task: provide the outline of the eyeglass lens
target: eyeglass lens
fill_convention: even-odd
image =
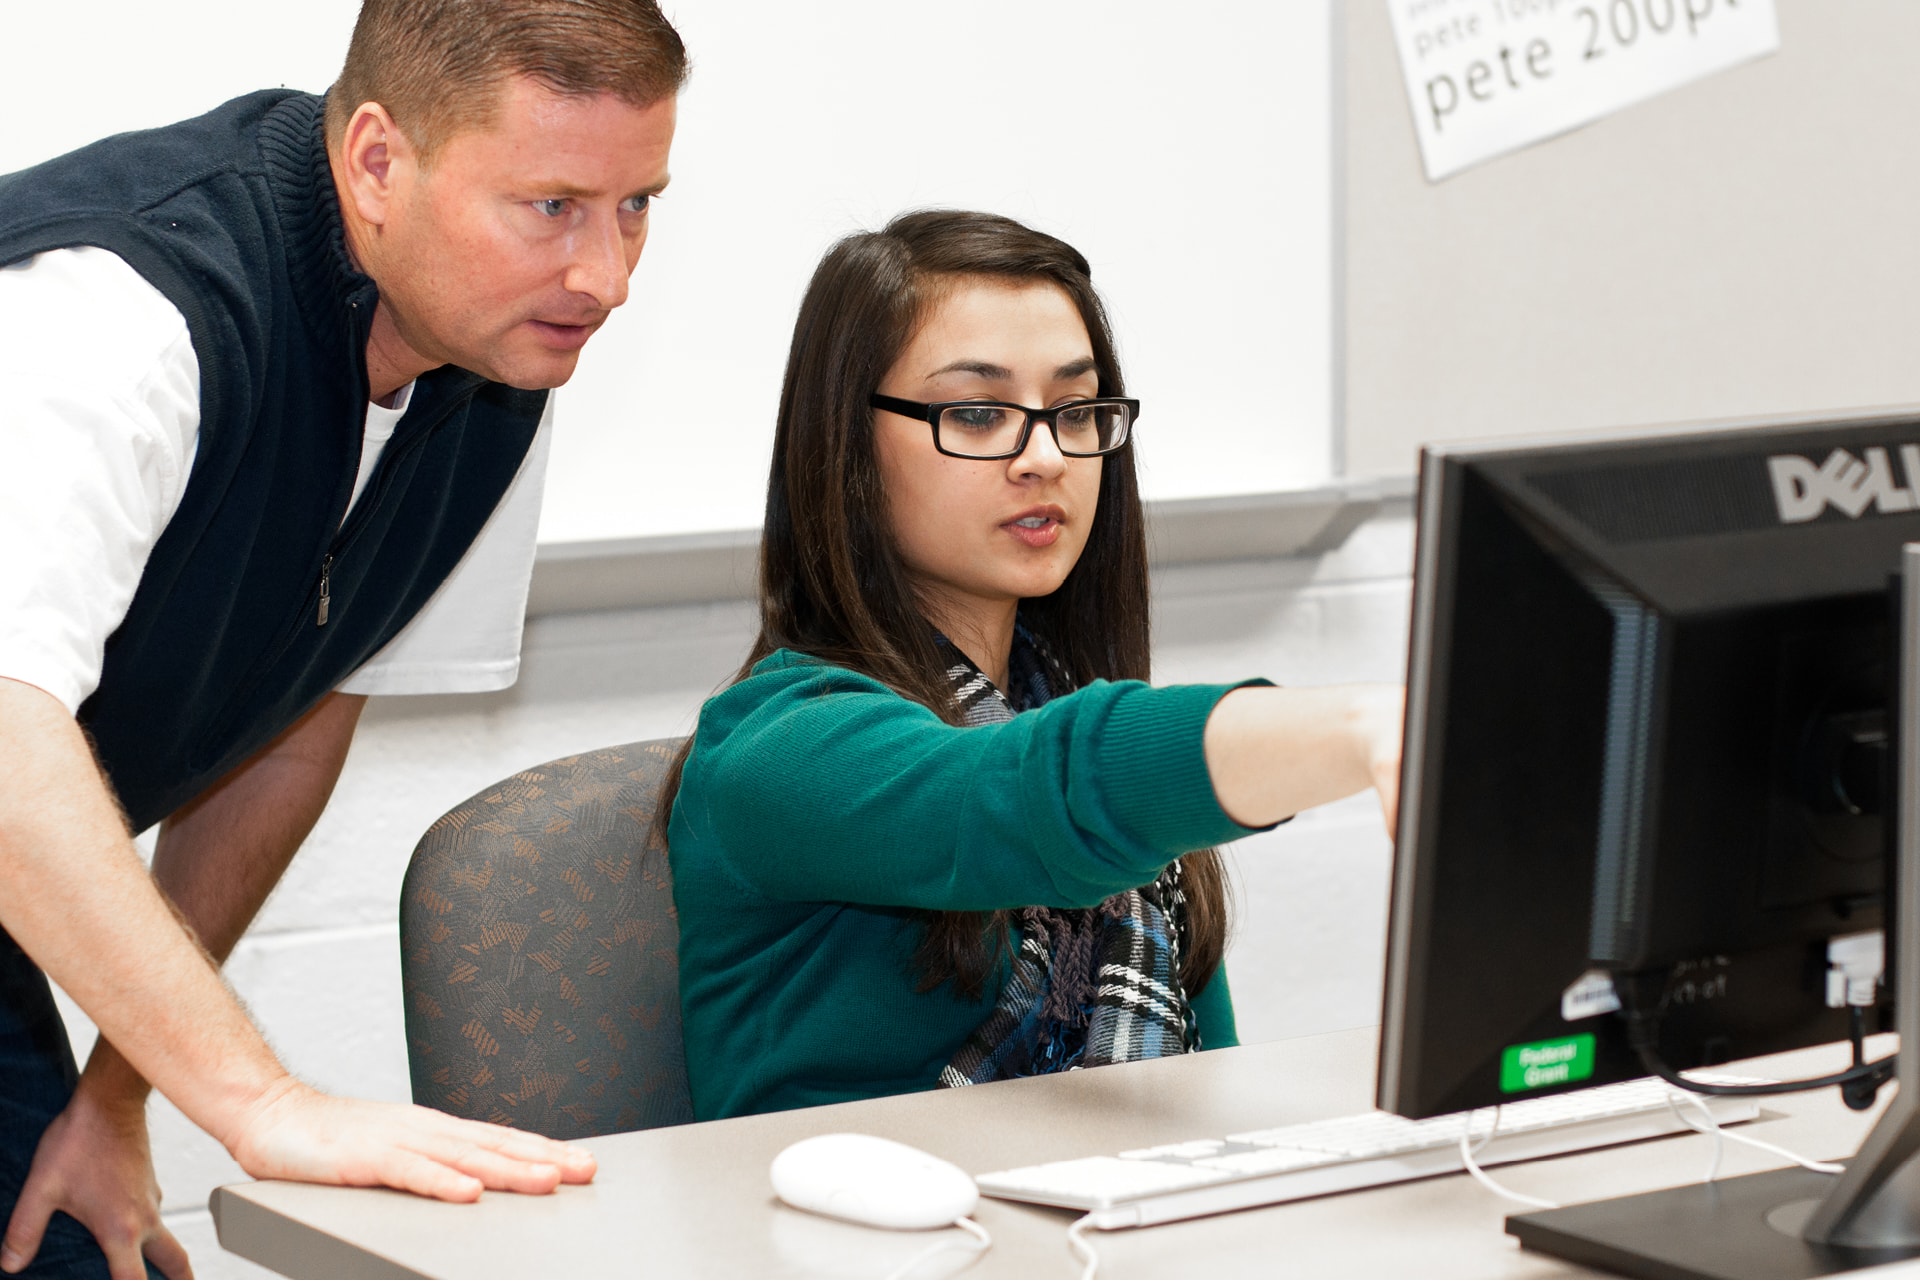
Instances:
[[[951,406],[942,411],[938,426],[941,447],[958,454],[985,457],[1004,456],[1017,451],[1026,420],[1025,410],[985,404]],[[1054,415],[1056,441],[1063,454],[1088,455],[1113,450],[1125,442],[1131,417],[1127,406],[1110,403],[1095,403],[1064,408]]]

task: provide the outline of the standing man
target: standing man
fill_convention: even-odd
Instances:
[[[160,1224],[143,1108],[151,1082],[256,1176],[395,1187],[458,1201],[492,1188],[539,1192],[592,1178],[591,1155],[561,1144],[412,1107],[330,1099],[296,1081],[280,1064],[216,973],[327,803],[366,694],[496,689],[513,681],[545,460],[548,393],[571,375],[580,349],[627,293],[654,197],[664,186],[686,53],[653,0],[364,0],[343,73],[326,97],[263,91],[172,127],[112,138],[0,180],[0,475],[0,1210],[7,1223],[0,1268],[77,1276],[188,1272],[186,1253]],[[103,1037],[79,1074],[46,986],[49,974],[89,1013]],[[129,836],[158,822],[161,832],[150,875]]]

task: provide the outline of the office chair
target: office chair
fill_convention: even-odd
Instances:
[[[401,892],[400,943],[413,1099],[420,1104],[565,1140],[692,1121],[677,991],[677,926],[666,851],[648,838],[660,788],[680,740],[653,740],[564,758],[518,773],[452,809],[428,830],[416,848]]]

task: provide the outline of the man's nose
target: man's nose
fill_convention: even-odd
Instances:
[[[629,293],[630,264],[627,244],[616,219],[602,221],[597,219],[578,233],[572,246],[565,282],[566,288],[571,292],[588,296],[603,310],[610,311],[625,302]]]

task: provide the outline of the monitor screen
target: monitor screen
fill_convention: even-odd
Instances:
[[[1920,539],[1920,416],[1880,416],[1629,434],[1543,444],[1429,449],[1422,460],[1401,808],[1396,845],[1378,1095],[1381,1108],[1418,1118],[1648,1075],[1616,1010],[1623,999],[1657,1016],[1657,1054],[1675,1071],[1848,1037],[1848,1013],[1827,1003],[1828,941],[1881,927],[1889,844],[1887,714],[1896,625],[1890,584],[1903,542]]]

